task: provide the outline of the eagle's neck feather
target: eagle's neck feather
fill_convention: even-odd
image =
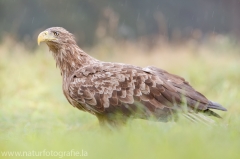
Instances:
[[[72,74],[77,70],[87,65],[92,64],[98,61],[94,58],[90,56],[81,49],[75,44],[70,44],[72,45],[63,45],[59,46],[57,45],[51,46],[48,45],[50,50],[53,54],[54,58],[55,58],[57,67],[59,67],[64,80],[66,80],[67,77],[71,77]]]

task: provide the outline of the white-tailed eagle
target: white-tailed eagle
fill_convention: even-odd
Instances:
[[[188,112],[201,113],[217,117],[221,117],[210,109],[215,109],[225,111],[227,110],[219,104],[211,101],[191,87],[188,82],[181,77],[169,73],[159,68],[153,67],[149,67],[143,68],[127,64],[106,62],[100,61],[92,57],[83,51],[77,44],[73,35],[63,28],[59,27],[53,27],[47,29],[39,34],[38,39],[38,43],[42,42],[46,42],[56,61],[57,65],[60,69],[63,80],[63,92],[70,104],[79,109],[95,115],[99,120],[100,124],[107,123],[111,125],[114,125],[126,123],[127,119],[134,118],[149,119],[153,117],[159,121],[171,121],[176,119],[176,113],[182,110],[184,110]]]

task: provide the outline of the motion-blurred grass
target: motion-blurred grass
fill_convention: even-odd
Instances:
[[[177,123],[158,123],[141,120],[135,120],[129,123],[126,127],[112,131],[108,131],[100,129],[96,118],[90,114],[79,111],[71,106],[67,101],[63,95],[61,87],[61,78],[59,70],[55,68],[55,63],[46,46],[42,45],[34,51],[30,51],[24,47],[24,44],[16,43],[6,38],[0,46],[0,151],[28,151],[32,150],[39,151],[70,151],[72,150],[79,151],[83,150],[88,152],[88,158],[161,158],[170,159],[177,158],[190,159],[207,158],[211,159],[215,158],[220,159],[240,158],[240,108],[239,104],[240,94],[240,47],[233,45],[228,41],[210,41],[207,43],[198,43],[191,41],[179,44],[169,44],[162,42],[154,47],[148,48],[143,45],[143,43],[115,42],[108,40],[92,48],[85,48],[84,50],[100,60],[116,62],[129,63],[141,66],[154,65],[184,77],[198,90],[214,101],[216,101],[228,108],[228,112],[217,112],[223,116],[223,120],[217,120],[217,124],[210,126],[190,123],[184,120]],[[0,156],[0,158],[12,158],[8,157]]]

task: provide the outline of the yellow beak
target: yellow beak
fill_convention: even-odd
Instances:
[[[50,32],[46,31],[44,31],[42,32],[38,35],[38,45],[40,45],[40,43],[46,41],[54,40],[57,38],[53,37],[54,36],[48,33]]]

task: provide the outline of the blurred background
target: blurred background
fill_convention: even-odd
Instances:
[[[88,152],[88,158],[161,158],[174,159],[179,158],[186,159],[190,158],[199,159],[240,159],[240,108],[239,104],[240,94],[240,0],[100,0],[14,0],[0,0],[0,158],[11,158],[10,156],[3,156],[1,152],[12,151],[24,152],[32,150],[40,152],[44,150],[61,152],[74,150],[79,151],[83,150]],[[125,127],[115,131],[107,132],[99,128],[97,119],[92,115],[78,110],[70,105],[62,93],[62,78],[53,58],[47,47],[44,43],[37,47],[37,37],[40,32],[52,26],[60,26],[65,28],[76,36],[77,42],[82,49],[92,56],[103,61],[127,63],[143,67],[151,65],[158,67],[183,77],[197,90],[210,99],[221,104],[229,110],[225,112],[215,111],[224,118],[219,120],[215,118],[216,124],[206,126],[200,123],[191,123],[185,120],[174,123],[161,123],[142,120],[133,120]],[[40,158],[50,158],[45,155]]]
[[[41,30],[54,26],[61,26],[74,33],[81,44],[88,45],[92,45],[106,37],[110,37],[116,40],[130,40],[135,41],[142,38],[153,44],[160,37],[170,41],[181,41],[184,39],[193,38],[200,41],[209,36],[213,36],[217,34],[226,35],[235,39],[240,39],[240,0],[150,0],[125,0],[121,1],[113,0],[100,0],[102,1],[88,0],[81,1],[75,0],[68,1],[60,0],[56,1],[38,0],[0,0],[0,30],[1,40],[6,36],[10,35],[19,40],[31,41],[35,42],[37,33]]]

